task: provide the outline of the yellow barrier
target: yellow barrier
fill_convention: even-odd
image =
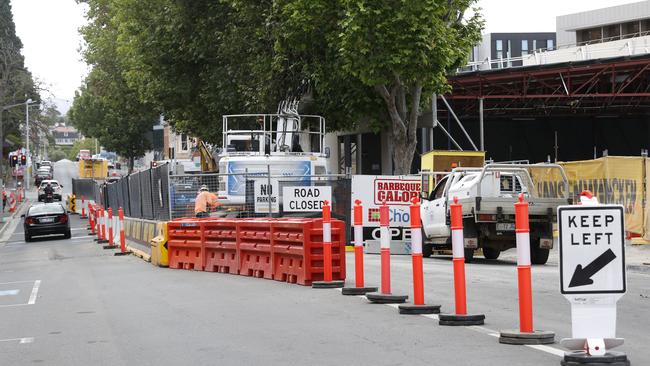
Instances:
[[[159,235],[151,239],[151,264],[162,267],[168,267],[169,263],[167,242],[168,240],[168,229],[167,222],[162,222],[157,225],[157,229],[159,233]]]

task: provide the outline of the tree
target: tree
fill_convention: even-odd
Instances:
[[[16,34],[9,0],[0,0],[0,106],[11,105],[24,102],[28,97],[35,101],[40,100],[31,73],[24,67],[24,59],[21,53],[22,43]],[[10,142],[12,148],[22,146],[21,131],[19,127],[25,120],[25,108],[13,108],[2,112],[2,129],[0,135],[2,139],[0,146],[4,149],[4,142]]]
[[[152,130],[152,126],[157,122],[159,114],[151,104],[141,101],[136,91],[128,85],[124,76],[126,72],[123,61],[119,57],[115,40],[118,35],[118,25],[115,21],[116,13],[112,4],[115,0],[88,0],[89,9],[87,15],[90,22],[80,30],[87,44],[83,54],[87,63],[93,66],[81,87],[76,93],[69,115],[71,122],[86,136],[97,138],[100,144],[108,150],[113,151],[127,158],[129,162],[129,171],[132,171],[135,158],[143,156],[146,151],[150,149],[150,142],[143,137]]]
[[[312,81],[316,94],[334,100],[351,96],[354,100],[341,105],[347,114],[358,120],[363,118],[359,116],[358,105],[366,105],[361,110],[364,117],[372,121],[388,119],[387,129],[392,135],[395,174],[409,174],[416,146],[417,121],[423,107],[430,99],[433,93],[442,93],[450,91],[446,77],[467,60],[471,47],[479,41],[483,22],[477,11],[467,20],[463,15],[476,0],[449,0],[445,2],[429,0],[395,2],[383,0],[285,0],[281,7],[286,27],[278,29],[282,32],[280,54],[293,67],[300,68]],[[384,111],[368,110],[374,101],[368,90],[382,101]]]

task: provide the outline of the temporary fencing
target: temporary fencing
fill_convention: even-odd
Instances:
[[[272,175],[265,173],[249,174],[245,173],[210,173],[169,175],[168,180],[170,203],[171,208],[170,213],[172,219],[195,216],[194,208],[197,195],[201,186],[206,186],[210,192],[215,193],[224,205],[213,210],[215,216],[232,218],[241,217],[321,217],[321,207],[309,207],[300,211],[289,207],[284,198],[285,188],[296,187],[330,187],[331,193],[330,201],[333,217],[345,221],[350,228],[351,194],[351,178],[341,175],[300,175],[296,176]],[[265,186],[263,193],[259,188],[261,184]],[[161,184],[165,185],[165,180],[161,178]],[[157,181],[154,172],[153,182]]]
[[[95,202],[106,209],[111,208],[116,212],[121,207],[127,217],[154,220],[169,220],[169,209],[168,168],[165,164],[157,167],[128,175],[116,181],[106,182],[102,180],[86,179],[73,179],[73,193],[78,197],[83,196],[87,199]]]
[[[323,220],[310,218],[241,218],[237,219],[219,218],[193,218],[168,221],[168,236],[169,264],[170,268],[221,272],[307,285],[324,280]],[[332,219],[331,225],[332,259],[332,279],[337,280],[345,280],[345,225],[343,221]]]

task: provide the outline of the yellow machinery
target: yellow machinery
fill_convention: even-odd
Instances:
[[[105,179],[108,175],[108,161],[104,159],[79,159],[79,178],[86,178]]]
[[[421,172],[428,172],[428,182],[423,178],[423,191],[430,193],[433,189],[438,181],[448,172],[457,167],[482,167],[485,163],[485,151],[461,151],[439,150],[433,150],[421,156]]]
[[[201,172],[216,172],[217,168],[212,154],[203,140],[198,140],[198,149],[200,154],[201,160]]]

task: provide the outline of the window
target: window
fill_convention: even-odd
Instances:
[[[640,21],[641,25],[641,32],[649,32],[650,30],[650,19],[645,19]]]
[[[594,43],[598,43],[602,42],[602,30],[601,26],[596,28],[593,28],[580,30],[576,32],[578,45],[590,44]]]
[[[448,178],[449,177],[445,177],[439,182],[438,183],[435,188],[431,193],[429,201],[430,200],[432,200],[441,198],[443,194]]]
[[[496,58],[498,59],[503,58],[503,41],[501,40],[496,40]]]
[[[550,39],[546,41],[547,45],[546,46],[547,50],[553,50],[554,48],[554,40]]]
[[[620,35],[621,28],[619,24],[605,26],[603,26],[603,41],[609,41],[616,40],[620,39]]]
[[[188,149],[188,138],[186,134],[182,134],[181,137],[181,151],[187,151]]]
[[[500,191],[503,193],[512,193],[521,192],[521,184],[518,177],[514,175],[501,175],[500,180]]]
[[[629,38],[637,36],[640,30],[640,23],[639,21],[635,21],[633,22],[623,23],[621,27],[622,27],[622,38]]]
[[[529,53],[528,44],[528,40],[522,40],[521,43],[521,52],[522,56],[526,55]]]

